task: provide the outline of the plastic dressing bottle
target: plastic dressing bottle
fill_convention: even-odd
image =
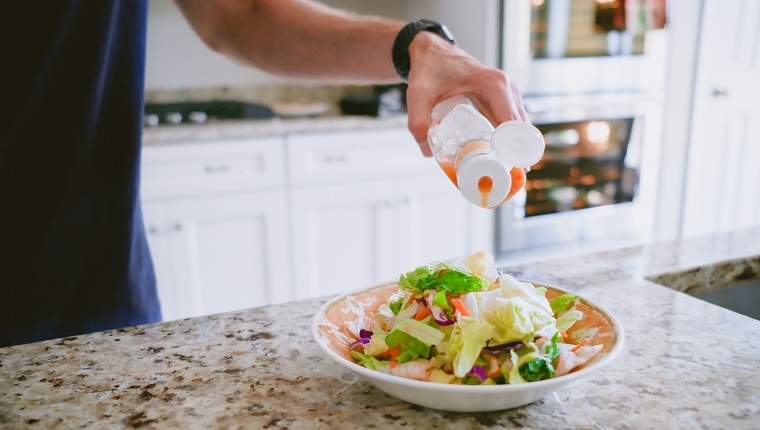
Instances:
[[[516,193],[525,183],[525,173],[523,169],[537,163],[543,155],[545,146],[543,137],[539,130],[527,123],[519,121],[508,121],[495,128],[473,105],[468,99],[461,95],[444,100],[432,110],[433,123],[428,131],[428,142],[436,160],[464,197],[471,203],[486,208],[494,208],[504,203]]]

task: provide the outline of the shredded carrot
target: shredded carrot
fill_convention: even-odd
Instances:
[[[397,363],[396,359],[400,353],[400,345],[397,345],[396,347],[391,350],[390,351],[390,364],[392,368],[396,367],[398,363]]]
[[[567,333],[565,331],[559,330],[559,332],[560,336],[564,339],[565,338],[567,338]]]
[[[436,277],[435,279],[437,279],[444,275],[444,274],[450,270],[446,269],[442,269]]]
[[[494,355],[489,355],[488,358],[489,363],[489,367],[488,367],[490,371],[486,375],[493,378],[501,374],[501,364],[497,357],[493,356]]]
[[[453,298],[452,300],[451,298],[451,304],[459,311],[462,316],[470,316],[470,314],[464,304],[461,300],[457,298]]]
[[[571,352],[575,352],[583,346],[588,342],[588,338],[585,338],[579,342],[576,346],[571,349]]]
[[[422,320],[428,316],[432,315],[432,311],[428,307],[424,307],[415,315],[414,319],[418,321]]]

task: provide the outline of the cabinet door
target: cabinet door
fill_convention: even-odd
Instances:
[[[434,177],[405,178],[397,180],[398,194],[401,198],[398,214],[400,227],[398,252],[400,266],[397,271],[407,271],[431,261],[439,261],[466,255],[481,250],[493,251],[493,210],[488,211],[474,206],[467,202],[452,183],[442,173]]]
[[[180,317],[196,316],[247,308],[292,300],[290,278],[286,198],[284,192],[272,192],[208,198],[172,202],[168,204],[168,218],[172,232],[171,238],[172,254]]]
[[[704,4],[696,81],[694,91],[695,100],[692,120],[691,139],[688,155],[685,194],[683,201],[682,236],[689,237],[751,227],[760,225],[760,172],[756,164],[760,156],[760,107],[757,102],[760,94],[760,2],[749,0],[706,0]]]
[[[170,234],[167,222],[166,203],[162,202],[142,203],[143,218],[149,247],[155,272],[159,299],[161,304],[162,316],[164,321],[178,319],[177,295],[173,281]]]
[[[292,221],[295,288],[297,298],[302,298],[332,295],[396,277],[395,264],[393,197],[391,181],[378,181],[296,188],[292,192]]]

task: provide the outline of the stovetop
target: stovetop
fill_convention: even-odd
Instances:
[[[163,103],[147,103],[144,108],[144,126],[190,124],[202,124],[214,119],[219,120],[231,120],[242,119],[251,120],[276,118],[276,114],[270,107],[260,104],[229,100],[218,100],[214,101]]]

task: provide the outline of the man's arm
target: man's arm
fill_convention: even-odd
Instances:
[[[280,76],[307,78],[314,80],[359,83],[389,83],[400,81],[390,60],[393,40],[405,23],[382,18],[358,16],[329,8],[319,3],[299,0],[177,0],[176,2],[193,28],[210,48],[243,63]]]
[[[194,29],[210,48],[241,62],[278,75],[350,83],[385,83],[400,82],[392,61],[392,47],[396,36],[405,23],[377,17],[357,16],[305,0],[175,0]],[[527,120],[518,91],[503,72],[485,65],[433,33],[420,32],[409,45],[410,62],[409,85],[407,96],[410,130],[426,156],[431,155],[426,139],[433,106],[446,98],[461,94],[467,95],[495,125],[513,119]]]

